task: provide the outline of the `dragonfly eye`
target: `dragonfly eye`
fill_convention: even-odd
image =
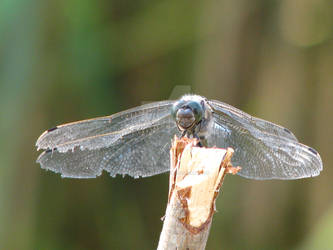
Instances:
[[[179,127],[185,130],[200,122],[203,116],[203,109],[201,105],[197,102],[192,101],[188,102],[180,101],[176,103],[175,103],[172,109],[172,114]]]
[[[185,108],[187,107],[178,109],[177,113],[176,114],[176,121],[179,126],[184,129],[188,129],[188,128],[192,127],[195,122],[195,116],[193,112],[190,108]]]
[[[198,102],[192,101],[191,101],[187,103],[187,106],[193,111],[196,123],[200,122],[203,117],[203,112],[204,114],[203,107],[204,104],[202,102],[202,104]]]

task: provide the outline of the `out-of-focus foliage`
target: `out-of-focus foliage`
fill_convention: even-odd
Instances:
[[[207,249],[332,249],[333,161],[332,149],[333,95],[333,4],[332,0],[190,1],[181,0],[159,1],[116,1],[70,0],[66,1],[4,0],[0,2],[0,220],[0,249],[154,249],[157,245],[167,199],[168,175],[163,175],[144,179],[112,178],[105,174],[97,179],[87,180],[62,179],[59,175],[41,170],[35,161],[38,154],[34,146],[36,139],[45,129],[61,123],[113,113],[145,102],[167,99],[176,85],[188,85],[193,92],[229,103],[255,115],[290,128],[301,141],[316,148],[321,154],[325,169],[319,177],[295,181],[253,181],[234,176],[226,178],[222,194],[219,198]]]
[[[309,239],[304,240],[300,249],[309,249],[307,250],[316,249],[333,249],[333,237],[332,239],[333,231],[333,207],[331,207],[322,218],[320,218],[312,233],[308,238]]]

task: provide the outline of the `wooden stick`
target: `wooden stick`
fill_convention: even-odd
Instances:
[[[170,169],[169,192],[168,203],[162,230],[159,241],[158,250],[173,249],[187,249],[191,250],[198,249],[205,249],[206,244],[213,215],[215,211],[215,202],[226,173],[237,173],[240,169],[239,167],[233,168],[230,162],[233,153],[233,149],[208,148],[196,147],[197,140],[184,138],[180,139],[175,137],[170,153]]]

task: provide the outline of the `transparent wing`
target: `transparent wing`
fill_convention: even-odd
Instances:
[[[38,157],[37,162],[41,164],[42,168],[49,169],[55,172],[61,173],[63,177],[85,178],[89,178],[101,175],[103,168],[113,176],[117,174],[127,174],[135,177],[142,176],[148,176],[167,171],[169,169],[168,156],[169,149],[173,135],[177,133],[178,130],[170,114],[170,108],[174,101],[166,101],[148,104],[119,113],[114,115],[62,125],[47,131],[38,139],[36,144],[39,148],[48,149]]]
[[[48,150],[42,153],[36,161],[41,164],[42,168],[54,171],[54,172],[61,173],[62,177],[81,178],[93,178],[100,175],[104,169],[109,172],[112,177],[118,174],[124,175],[126,174],[135,177],[145,177],[165,172],[169,170],[169,151],[171,144],[172,135],[177,134],[178,130],[173,120],[168,124],[165,118],[161,124],[140,130],[133,131],[117,141],[111,146],[103,148],[81,150],[78,148],[62,153],[56,150]]]
[[[233,165],[242,167],[242,169],[238,174],[244,177],[254,179],[296,179],[319,175],[322,168],[322,162],[320,156],[314,149],[302,144],[298,142],[295,136],[287,129],[267,121],[253,117],[231,106],[218,101],[208,101],[214,112],[213,117],[214,121],[212,131],[209,138],[209,142],[211,146],[226,147],[232,147],[235,151],[232,161]]]
[[[56,149],[60,152],[66,152],[75,148],[75,147],[79,147],[82,149],[91,149],[107,147],[111,145],[121,137],[133,131],[139,130],[158,122],[163,117],[169,116],[171,106],[174,101],[161,101],[147,104],[108,116],[74,122],[57,126],[44,132],[37,140],[36,145],[39,149]]]

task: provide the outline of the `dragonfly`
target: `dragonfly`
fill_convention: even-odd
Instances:
[[[101,175],[105,169],[112,177],[119,175],[128,175],[136,178],[151,176],[169,171],[169,152],[174,135],[181,137],[197,138],[201,147],[218,147],[223,148],[232,147],[235,151],[231,162],[235,166],[241,166],[241,170],[237,174],[246,178],[261,180],[274,179],[295,179],[318,176],[323,168],[321,157],[316,150],[299,142],[291,131],[283,127],[262,119],[250,115],[228,104],[215,100],[210,100],[198,95],[186,95],[177,100],[169,100],[150,103],[107,116],[59,125],[44,132],[38,139],[36,143],[37,148],[44,150],[38,157],[37,162],[44,169],[59,173],[62,177],[75,178],[93,178]]]

